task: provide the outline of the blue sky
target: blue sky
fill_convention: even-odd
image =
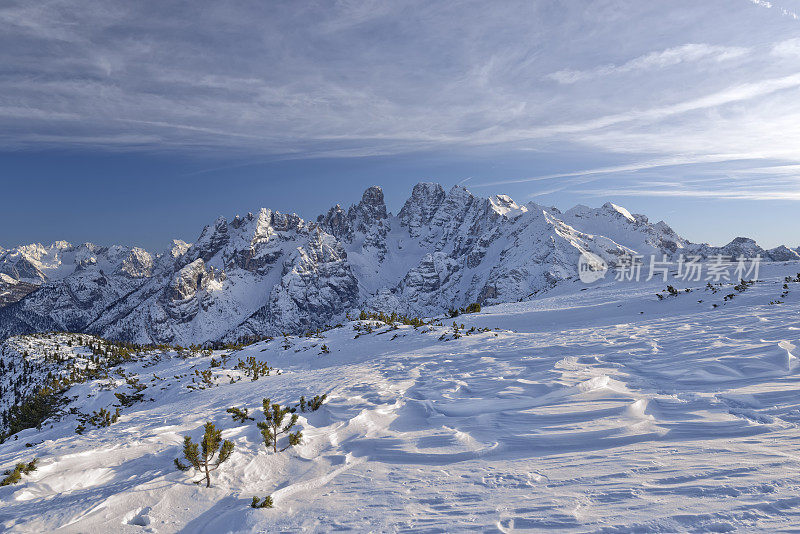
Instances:
[[[577,203],[597,205],[609,200],[668,223],[691,240],[721,244],[740,234],[752,236],[765,246],[800,245],[800,0],[513,2],[340,1],[336,2],[136,2],[59,0],[38,2],[8,1],[0,6],[0,246],[59,239],[134,244],[161,250],[173,236],[190,241],[214,218],[269,207],[312,218],[334,203],[351,204],[369,184],[383,185],[390,209],[397,212],[416,181],[433,180],[448,186],[461,182],[478,195],[508,193],[519,202],[534,201],[566,208]]]

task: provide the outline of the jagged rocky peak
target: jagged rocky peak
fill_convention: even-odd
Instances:
[[[369,187],[358,202],[345,209],[338,204],[311,224],[296,215],[264,210],[228,219],[221,217],[204,229],[194,245],[178,241],[157,257],[137,248],[56,243],[47,246],[36,244],[0,252],[0,307],[0,336],[50,330],[94,332],[110,338],[142,342],[173,342],[185,344],[250,335],[271,335],[282,332],[302,332],[341,318],[346,312],[363,307],[429,316],[473,302],[496,303],[528,298],[574,277],[580,252],[589,251],[613,265],[619,256],[633,252],[640,254],[756,255],[760,252],[766,261],[800,260],[800,253],[783,246],[765,252],[753,241],[742,237],[723,247],[692,244],[676,234],[665,222],[653,223],[611,202],[595,208],[577,206],[565,212],[531,203],[521,206],[506,195],[479,197],[459,185],[446,192],[440,184],[423,182],[415,185],[397,218],[388,213],[381,187]],[[34,280],[26,286],[20,275],[27,272]]]
[[[146,278],[152,276],[155,263],[154,257],[147,251],[137,247],[133,247],[128,254],[123,260],[119,268],[120,272],[132,278]]]
[[[206,262],[212,262],[219,268],[239,267],[248,270],[255,270],[264,263],[251,261],[263,251],[265,247],[276,234],[286,233],[305,232],[307,228],[305,221],[296,214],[285,214],[263,208],[257,214],[249,213],[244,216],[235,216],[230,222],[224,217],[219,217],[213,225],[206,226],[195,244],[190,247],[190,254],[182,261],[187,263],[201,257]]]
[[[280,283],[273,289],[267,314],[270,318],[272,325],[284,331],[304,331],[324,323],[351,310],[357,304],[358,294],[358,283],[347,262],[347,254],[339,241],[329,234],[319,230],[311,233],[307,242],[293,251],[284,264]]]
[[[199,257],[207,261],[217,254],[227,243],[229,238],[228,233],[228,225],[226,217],[220,216],[212,225],[205,226],[193,248],[195,258]]]
[[[558,217],[562,215],[562,212],[557,208],[553,206],[545,206],[537,203],[533,201],[529,201],[525,206],[526,208],[526,212],[539,214],[542,213],[547,214],[554,217]]]
[[[630,213],[627,209],[623,207],[610,202],[605,202],[601,208],[612,214],[617,214],[632,222],[636,221],[636,217]]]
[[[759,255],[764,256],[765,252],[763,248],[758,245],[754,239],[743,237],[736,237],[728,244],[718,249],[713,248],[709,251],[711,255],[719,253],[725,256],[730,256],[735,258],[741,256],[748,258],[754,257]]]
[[[494,211],[499,214],[510,218],[514,218],[519,216],[528,211],[528,207],[518,205],[509,195],[500,194],[498,195],[494,195],[489,198],[489,201]]]
[[[272,212],[266,210],[269,214],[269,223],[273,230],[282,232],[291,231],[300,231],[306,228],[305,222],[301,217],[294,213],[286,214],[276,211]]]
[[[65,251],[73,250],[73,246],[65,241],[58,241],[48,246],[37,243],[21,246],[3,251],[0,255],[0,271],[17,280],[23,280],[33,283],[41,283],[46,282],[51,274],[62,267],[62,256]]]
[[[327,231],[339,239],[344,239],[348,237],[352,234],[352,227],[346,212],[338,204],[328,210],[327,214],[318,216],[317,223]]]
[[[172,279],[169,288],[169,299],[175,301],[182,301],[194,297],[198,289],[202,289],[203,277],[206,271],[205,263],[200,257],[185,266],[178,271]]]
[[[348,214],[354,224],[355,229],[363,232],[365,227],[371,224],[375,224],[384,219],[388,216],[384,199],[384,195],[381,186],[371,186],[363,193],[361,202],[351,207]]]
[[[389,214],[386,208],[382,188],[378,186],[372,186],[365,190],[359,203],[350,206],[346,213],[338,204],[332,208],[324,215],[317,217],[317,224],[321,229],[347,244],[361,243],[361,251],[375,254],[378,260],[382,261],[386,253],[386,237],[390,229]]]
[[[746,250],[757,251],[761,248],[754,239],[745,237],[737,237],[724,247],[739,250]]]
[[[400,223],[409,230],[410,235],[413,237],[419,236],[422,228],[428,225],[444,201],[446,194],[441,185],[437,183],[425,182],[420,182],[415,185],[409,198],[405,203],[399,214]]]
[[[689,245],[688,241],[680,236],[662,221],[656,224],[651,224],[646,216],[632,213],[623,207],[607,201],[599,208],[590,208],[584,205],[578,205],[568,210],[558,217],[565,223],[582,232],[593,235],[600,235],[611,239],[619,244],[643,254],[675,254]]]
[[[230,246],[235,250],[240,250],[251,249],[260,243],[266,242],[269,240],[272,233],[274,215],[272,211],[262,207],[257,216],[250,212],[243,217],[236,215],[229,225],[234,230],[230,232]]]
[[[800,259],[800,255],[799,251],[793,250],[783,245],[774,248],[767,251],[769,258],[773,261],[795,261]]]
[[[431,226],[435,228],[441,227],[446,221],[454,219],[457,221],[463,220],[466,213],[472,209],[475,203],[476,199],[465,187],[456,185],[449,190],[442,202],[440,209],[437,210],[430,222]]]
[[[168,253],[171,257],[176,259],[182,256],[189,250],[192,245],[183,241],[179,239],[173,239],[170,247],[169,248]]]
[[[625,208],[616,204],[610,202],[606,202],[599,208],[591,208],[580,203],[564,212],[565,219],[577,218],[578,219],[603,217],[612,220],[626,221],[630,223],[642,222],[647,224],[647,218],[640,215],[634,215]]]

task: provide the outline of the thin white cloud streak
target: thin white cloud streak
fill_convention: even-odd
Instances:
[[[684,63],[697,61],[705,59],[719,62],[739,58],[749,53],[749,49],[745,47],[716,46],[703,43],[691,43],[639,56],[620,65],[610,64],[584,70],[563,69],[549,74],[545,77],[563,84],[571,84],[586,80],[612,75],[666,68]]]
[[[789,164],[785,165],[780,165],[760,167],[738,170],[734,170],[726,171],[732,174],[757,174],[780,175],[795,175],[800,176],[800,164]]]
[[[800,73],[754,82],[734,85],[710,94],[670,105],[632,111],[600,117],[583,122],[560,124],[527,130],[517,131],[503,134],[499,137],[506,141],[540,137],[560,134],[579,133],[597,130],[624,123],[636,121],[649,123],[689,112],[713,108],[745,101],[775,93],[783,90],[800,87]],[[495,142],[500,141],[495,137]]]
[[[800,201],[800,191],[767,191],[763,192],[745,191],[705,190],[681,189],[676,190],[654,189],[614,188],[598,190],[581,190],[576,192],[583,194],[606,198],[610,196],[649,197],[669,197],[704,198],[722,200],[776,201]]]
[[[613,174],[628,173],[651,169],[701,163],[728,162],[749,159],[761,156],[757,155],[716,154],[712,155],[680,157],[672,157],[623,165],[605,167],[561,173],[557,173],[530,177],[494,181],[475,184],[471,187],[485,187],[543,181],[563,178]]]

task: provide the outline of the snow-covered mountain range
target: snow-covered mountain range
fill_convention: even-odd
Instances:
[[[341,320],[347,312],[360,308],[427,316],[474,302],[489,304],[526,300],[557,285],[577,278],[576,264],[581,253],[589,251],[614,266],[620,256],[630,253],[753,256],[759,254],[768,261],[800,261],[800,252],[784,246],[765,251],[749,238],[737,238],[723,248],[691,243],[662,222],[655,223],[608,202],[598,209],[579,205],[565,212],[531,203],[521,206],[503,194],[481,199],[459,185],[446,192],[439,184],[419,183],[397,215],[388,213],[380,186],[366,189],[361,201],[345,210],[339,204],[313,221],[267,209],[230,220],[222,217],[205,227],[193,245],[176,240],[170,249],[159,254],[122,246],[101,247],[88,243],[76,246],[62,241],[48,246],[36,244],[0,251],[0,338],[39,331],[88,332],[124,341],[188,344],[215,340],[302,332]]]

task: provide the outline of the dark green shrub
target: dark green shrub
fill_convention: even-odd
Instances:
[[[204,474],[206,486],[210,488],[210,472],[215,470],[232,455],[234,447],[233,442],[221,439],[221,430],[217,430],[212,422],[207,422],[204,426],[204,435],[199,445],[192,442],[191,436],[185,436],[183,450],[184,457],[190,465],[183,464],[177,457],[174,461],[175,466],[183,472],[192,467]],[[193,482],[197,484],[202,482],[203,478]]]

